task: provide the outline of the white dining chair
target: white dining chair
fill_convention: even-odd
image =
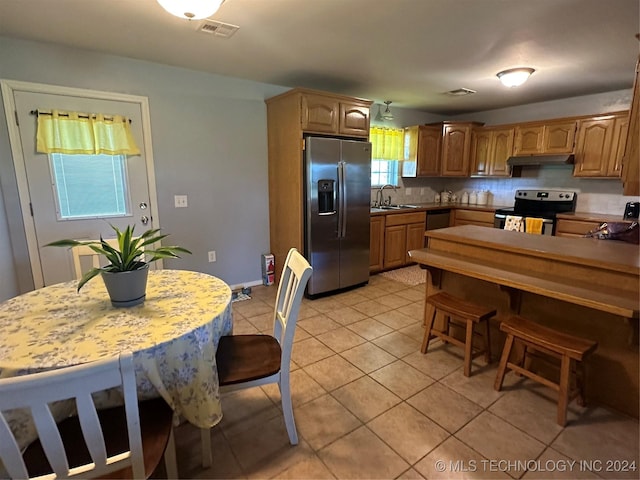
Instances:
[[[286,428],[291,444],[296,446],[298,439],[292,406],[289,376],[292,345],[300,306],[306,285],[312,273],[312,268],[307,261],[296,249],[291,248],[286,258],[277,293],[273,316],[274,324],[273,335],[258,334],[222,336],[216,354],[216,362],[221,393],[273,383],[277,383],[280,391],[283,414]],[[208,468],[212,462],[210,429],[202,429],[203,467]]]
[[[100,254],[91,249],[91,247],[87,245],[80,245],[72,248],[74,271],[76,280],[80,280],[84,274],[81,259],[85,257],[90,257],[92,268],[100,268]],[[113,238],[114,239],[103,239],[111,246],[118,248],[117,239]],[[88,240],[79,240],[82,241],[90,241]]]
[[[177,478],[177,473],[173,432],[173,412],[163,399],[159,398],[138,403],[134,367],[131,353],[123,353],[116,357],[50,371],[0,379],[0,459],[9,477],[15,479],[38,478],[94,478],[99,476],[109,478],[148,478],[155,469],[164,455],[168,478]],[[6,412],[15,409],[29,409],[38,437],[22,452],[18,441],[7,421]],[[91,394],[120,386],[124,399],[124,406],[98,410]],[[56,423],[50,405],[63,400],[75,400],[77,414]]]

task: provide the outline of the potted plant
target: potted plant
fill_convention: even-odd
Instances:
[[[45,246],[72,247],[84,245],[89,247],[93,251],[106,257],[110,263],[102,267],[93,268],[84,274],[78,283],[77,292],[90,280],[101,273],[113,306],[120,307],[127,307],[137,305],[144,302],[146,294],[146,285],[149,263],[163,258],[180,258],[178,253],[192,253],[188,250],[178,246],[162,246],[150,249],[145,247],[153,245],[169,235],[159,233],[160,229],[149,229],[137,238],[133,236],[135,226],[129,226],[123,231],[111,224],[112,229],[116,232],[117,248],[106,242],[101,236],[100,241],[82,241],[70,239],[64,239],[49,243]],[[145,260],[143,255],[151,258]]]

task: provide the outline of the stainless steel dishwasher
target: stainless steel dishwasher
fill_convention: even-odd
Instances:
[[[427,211],[426,220],[426,230],[432,230],[436,229],[449,227],[450,215],[450,209],[445,209],[441,210],[435,210]]]

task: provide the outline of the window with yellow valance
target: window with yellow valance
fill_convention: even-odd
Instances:
[[[400,128],[395,128],[372,126],[370,129],[370,141],[372,145],[372,159],[392,161],[400,161],[403,157],[404,135],[404,130]]]
[[[56,110],[49,112],[39,112],[37,126],[37,152],[49,154],[53,153],[76,154],[140,155],[140,151],[131,132],[128,118],[120,115],[86,114],[75,112],[64,112]]]

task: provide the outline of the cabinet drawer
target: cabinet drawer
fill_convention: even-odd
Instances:
[[[586,234],[590,231],[598,228],[601,222],[574,220],[570,220],[558,219],[556,227],[556,236],[570,235],[573,236],[582,236]]]
[[[386,226],[404,225],[414,223],[426,223],[426,212],[422,212],[403,213],[395,214],[388,214],[386,217]]]
[[[458,221],[465,222],[470,222],[484,224],[489,224],[492,226],[494,222],[494,213],[489,211],[466,210],[460,209],[455,209],[455,219],[456,225]]]

